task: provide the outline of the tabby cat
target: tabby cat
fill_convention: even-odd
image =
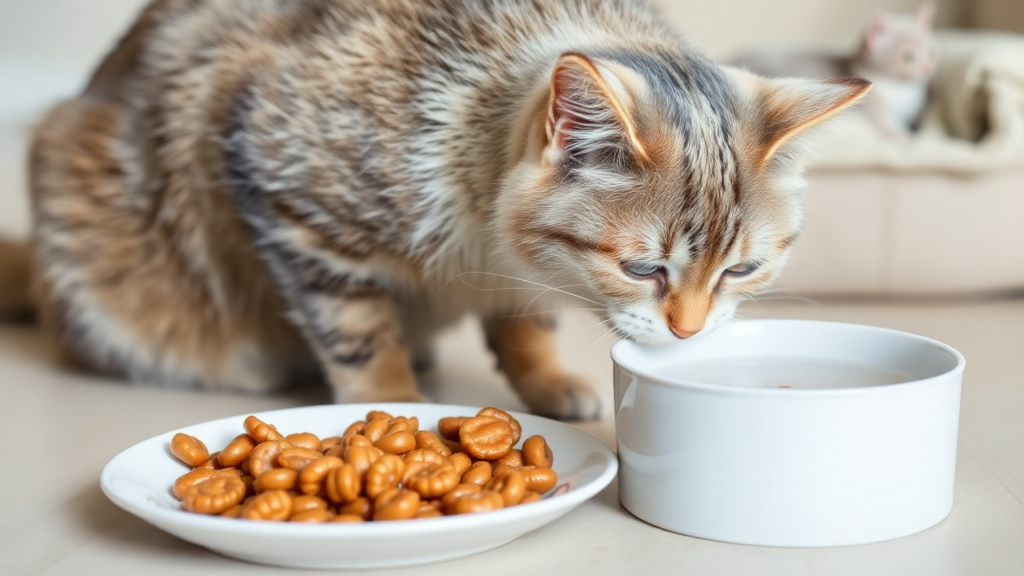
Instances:
[[[32,248],[37,304],[68,358],[82,365],[173,386],[269,391],[318,373],[327,378],[338,402],[419,400],[414,367],[437,332],[467,314],[480,315],[501,368],[532,411],[562,418],[595,418],[600,406],[590,382],[566,372],[557,357],[550,313],[565,298],[598,307],[620,335],[658,344],[707,332],[730,317],[738,301],[770,283],[800,227],[800,147],[803,131],[848,106],[868,89],[865,80],[807,81],[771,80],[714,65],[692,50],[642,1],[620,0],[155,0],[103,64],[80,97],[55,107],[36,132],[30,158],[35,225]]]

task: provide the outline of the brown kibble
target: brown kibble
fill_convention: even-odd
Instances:
[[[306,495],[301,495],[297,496],[294,496],[292,500],[293,504],[292,515],[309,510],[317,509],[326,510],[328,509],[328,503],[319,497]]]
[[[330,449],[342,445],[343,438],[339,436],[335,436],[326,438],[321,441],[321,452],[325,452]]]
[[[362,523],[368,520],[358,515],[352,514],[340,514],[335,516],[329,522],[336,523]]]
[[[376,442],[373,445],[388,454],[399,455],[413,451],[416,447],[416,439],[413,434],[405,430],[399,430],[393,432],[389,431]]]
[[[495,471],[502,467],[513,468],[523,466],[524,464],[522,451],[516,449],[512,449],[506,455],[494,462]]]
[[[453,441],[459,441],[459,430],[461,425],[464,421],[469,419],[469,417],[447,417],[445,418],[441,418],[438,423],[438,432],[441,437]]]
[[[457,441],[449,440],[445,438],[441,438],[441,441],[453,454],[458,453],[466,453],[464,447]]]
[[[508,423],[493,416],[478,416],[467,420],[460,425],[460,441],[462,445],[471,456],[484,460],[496,460],[504,456],[511,450],[514,443],[512,430]]]
[[[424,499],[431,499],[440,498],[459,484],[460,478],[453,465],[447,462],[429,464],[405,485],[416,491]]]
[[[491,416],[506,422],[512,430],[513,434],[513,446],[519,441],[522,432],[522,428],[519,422],[507,412],[493,407],[488,407],[480,411],[476,416]]]
[[[337,504],[348,504],[359,498],[363,483],[354,464],[343,464],[342,466],[332,469],[327,473],[324,483],[324,492],[331,501]]]
[[[247,434],[241,434],[233,439],[220,453],[218,457],[218,461],[221,466],[228,467],[236,467],[240,466],[249,459],[257,443]]]
[[[173,495],[180,500],[188,488],[217,476],[229,476],[240,477],[240,472],[235,469],[209,470],[210,469],[199,469],[187,473],[181,476],[176,480],[172,490]]]
[[[527,491],[524,496],[524,497],[520,503],[520,505],[526,504],[539,501],[543,498],[541,496],[538,492]]]
[[[485,491],[497,492],[501,494],[505,507],[515,506],[521,502],[525,495],[527,488],[527,484],[526,479],[523,473],[515,470],[511,470],[491,480],[484,487]]]
[[[282,439],[278,441],[268,441],[258,444],[251,453],[249,461],[251,474],[257,478],[263,473],[275,467],[277,456],[286,449],[291,448],[290,444]]]
[[[240,503],[245,495],[245,485],[238,477],[229,475],[220,475],[194,485],[185,490],[182,499],[184,509],[194,513],[215,515],[220,514]]]
[[[460,477],[472,466],[472,461],[470,457],[464,453],[455,453],[446,458],[455,468]]]
[[[418,461],[428,463],[439,463],[448,461],[443,455],[432,450],[426,449],[416,449],[404,455],[404,460],[408,462],[413,461]]]
[[[247,503],[241,517],[248,520],[283,521],[288,519],[291,515],[292,509],[292,498],[285,490],[271,490],[257,495]]]
[[[414,417],[396,416],[389,421],[389,426],[394,427],[397,423],[401,422],[405,423],[402,429],[414,434],[418,431],[418,418]]]
[[[244,505],[240,503],[228,509],[220,514],[221,517],[225,518],[240,519],[244,509]]]
[[[374,498],[386,491],[397,487],[403,476],[405,464],[400,457],[390,454],[386,454],[371,464],[366,474],[364,488],[367,496]]]
[[[393,488],[378,495],[374,502],[374,508],[373,521],[381,521],[405,520],[413,518],[419,509],[420,497],[416,491]]]
[[[364,478],[371,464],[381,457],[374,447],[360,446],[351,446],[346,449],[344,458],[345,462],[354,465],[360,478]]]
[[[242,475],[241,478],[246,487],[246,494],[251,495],[255,493],[254,484],[255,479],[249,475]]]
[[[535,435],[527,439],[523,444],[522,455],[524,465],[534,466],[546,468],[550,468],[553,464],[553,454],[544,437],[539,435]]]
[[[483,491],[483,486],[478,484],[466,483],[461,483],[454,488],[442,497],[441,502],[442,509],[447,514],[451,514],[454,502],[463,496],[469,494],[479,493]]]
[[[357,434],[361,436],[364,432],[366,427],[366,421],[357,421],[349,426],[345,431],[342,436],[343,438],[348,436]]]
[[[308,433],[299,433],[287,435],[284,439],[295,447],[304,448],[318,452],[322,451],[321,441],[316,435],[306,432]]]
[[[539,501],[557,484],[557,475],[550,467],[554,454],[542,436],[528,437],[520,450],[513,448],[521,433],[520,423],[507,412],[486,407],[474,417],[442,418],[438,423],[439,434],[419,429],[419,419],[372,410],[365,420],[348,425],[343,435],[321,439],[308,431],[283,437],[274,426],[250,415],[245,421],[246,433],[233,438],[222,451],[209,455],[205,445],[196,438],[180,433],[173,437],[171,451],[194,469],[176,480],[173,489],[184,510],[230,518],[273,521],[357,523],[372,521],[436,518],[448,514],[475,513]]]
[[[373,446],[373,442],[364,436],[360,434],[354,434],[343,437],[342,445],[347,448],[347,447],[355,445],[368,446]]]
[[[388,430],[390,427],[390,419],[379,418],[374,420],[368,421],[363,435],[373,443],[380,439]]]
[[[210,455],[210,457],[207,461],[193,469],[208,469],[215,470],[223,468],[219,463],[218,459],[220,454],[219,452]]]
[[[451,506],[451,514],[458,514],[477,513],[502,509],[504,506],[504,501],[500,493],[494,492],[483,491],[478,493],[473,493],[467,494],[455,500]]]
[[[306,448],[292,447],[282,451],[277,455],[276,462],[278,466],[292,469],[300,471],[312,462],[322,457],[322,455],[319,451]]]
[[[372,501],[366,497],[360,497],[352,502],[338,508],[338,515],[353,515],[358,516],[367,521],[371,520],[373,508]]]
[[[245,429],[249,436],[253,438],[258,443],[273,441],[280,441],[285,439],[277,430],[276,427],[266,424],[254,416],[250,416],[245,419],[244,424]]]
[[[431,450],[440,454],[446,458],[452,454],[451,449],[443,443],[439,437],[432,432],[422,430],[415,433],[416,449],[424,449]]]
[[[314,495],[320,492],[324,489],[325,478],[331,470],[341,467],[344,463],[341,458],[330,456],[322,456],[305,467],[301,472],[299,476],[299,488],[302,493],[309,495]]]
[[[526,476],[527,490],[543,494],[552,489],[556,485],[558,476],[552,469],[539,467],[527,466],[516,469]]]
[[[476,484],[483,485],[489,482],[492,476],[492,470],[491,466],[488,462],[482,461],[473,464],[465,474],[461,477],[461,483],[466,484]]]
[[[331,521],[333,517],[331,513],[325,509],[310,509],[300,512],[293,512],[290,518],[290,522],[303,523],[323,523]]]
[[[444,516],[443,512],[438,509],[428,502],[421,501],[421,502],[416,514],[412,519],[423,519],[440,517]]]
[[[181,433],[178,433],[174,435],[170,444],[170,452],[181,461],[189,466],[194,468],[202,465],[210,459],[209,453],[205,445],[195,437]]]
[[[273,490],[292,490],[296,488],[298,481],[299,474],[295,469],[281,468],[274,468],[267,471],[256,477],[253,486],[256,493],[260,493]]]

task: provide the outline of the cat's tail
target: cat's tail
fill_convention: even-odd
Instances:
[[[19,243],[0,239],[0,321],[26,320],[34,316],[35,306],[31,293],[30,250],[27,244]]]

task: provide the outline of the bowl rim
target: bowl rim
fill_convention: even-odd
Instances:
[[[644,377],[647,382],[699,392],[746,396],[787,396],[791,395],[821,397],[852,396],[900,393],[924,387],[931,387],[954,376],[962,375],[966,365],[966,358],[954,348],[942,342],[923,336],[898,330],[862,324],[813,320],[791,319],[755,319],[743,320],[735,319],[716,327],[715,332],[729,326],[761,324],[804,324],[818,326],[827,326],[867,331],[913,339],[946,352],[956,360],[956,364],[949,370],[930,377],[894,384],[849,388],[813,389],[785,389],[724,386],[663,377],[622,359],[626,349],[636,350],[653,349],[662,347],[644,345],[628,339],[622,339],[613,346],[610,353],[614,366],[623,368]],[[676,342],[667,346],[679,345],[683,342]]]

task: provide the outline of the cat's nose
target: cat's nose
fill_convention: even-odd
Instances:
[[[674,326],[670,326],[671,330],[675,336],[681,339],[685,339],[690,337],[696,334],[700,330],[687,330]]]

